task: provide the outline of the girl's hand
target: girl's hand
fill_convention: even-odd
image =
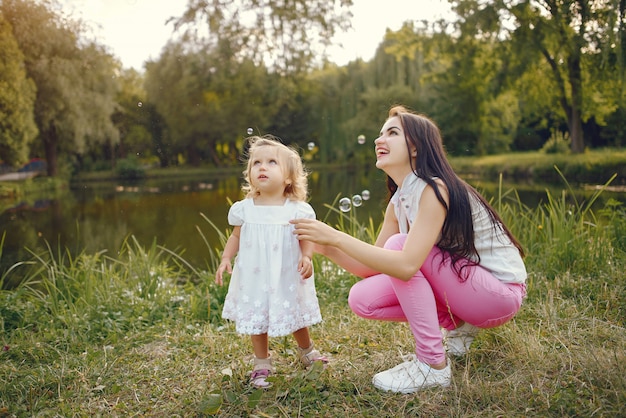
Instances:
[[[218,285],[222,285],[223,283],[223,275],[224,271],[226,271],[230,274],[232,274],[232,268],[231,264],[230,259],[224,257],[221,261],[220,265],[219,265],[215,275],[215,281]]]
[[[298,266],[298,271],[300,272],[302,279],[307,279],[311,277],[313,273],[313,268],[311,258],[307,256],[302,256],[299,261]]]
[[[322,222],[314,219],[295,219],[290,221],[294,226],[294,233],[297,237],[298,240],[306,240],[317,244],[334,246],[339,232],[333,228]]]

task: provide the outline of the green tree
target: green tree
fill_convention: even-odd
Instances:
[[[433,118],[441,127],[447,151],[454,154],[481,154],[506,151],[513,140],[518,121],[515,96],[498,90],[497,74],[499,62],[494,50],[497,40],[452,35],[448,33],[449,22],[440,21],[432,23],[422,22],[419,26],[412,22],[406,22],[399,31],[388,31],[372,63],[368,80],[368,90],[362,100],[368,107],[374,104],[380,109],[371,109],[364,114],[381,113],[381,109],[395,103],[402,103]]]
[[[453,8],[460,16],[462,29],[465,35],[477,38],[494,37],[511,40],[513,47],[511,51],[518,57],[510,56],[509,74],[518,76],[525,68],[541,56],[547,62],[561,109],[564,115],[572,141],[571,150],[578,153],[584,151],[583,122],[592,115],[592,109],[599,110],[596,101],[608,99],[603,91],[596,90],[594,83],[589,83],[590,67],[594,61],[593,56],[623,56],[624,4],[622,0],[595,1],[591,0],[519,0],[515,1],[499,0],[452,0]],[[616,68],[608,60],[601,77],[609,78]],[[623,74],[623,62],[616,73]]]
[[[13,35],[10,24],[0,15],[0,160],[12,165],[16,165],[26,162],[31,144],[36,137],[37,133],[34,117],[35,84],[27,76],[23,66],[24,57]]]
[[[186,156],[187,161],[195,165],[206,159],[217,166],[238,162],[242,139],[248,135],[248,127],[256,134],[267,134],[269,120],[277,121],[278,114],[293,93],[281,87],[287,80],[274,74],[270,76],[264,65],[256,65],[250,59],[237,60],[223,56],[215,51],[190,48],[190,43],[172,42],[165,47],[157,62],[148,62],[146,66],[146,87],[148,102],[153,104],[165,123],[166,129],[165,136],[172,152]]]
[[[278,72],[284,74],[291,74],[305,71],[320,64],[324,54],[325,47],[329,45],[337,29],[347,29],[350,15],[349,8],[352,4],[352,0],[243,0],[236,2],[225,0],[190,0],[183,16],[176,21],[175,28],[187,27],[186,35],[187,39],[195,39],[197,44],[204,44],[206,49],[218,51],[221,56],[251,59],[257,65],[266,64]]]
[[[158,61],[146,63],[146,80],[145,85],[148,103],[152,104],[164,123],[163,141],[166,151],[172,156],[184,155],[189,163],[198,164],[207,154],[206,141],[211,132],[226,122],[220,119],[221,104],[217,96],[206,88],[211,81],[213,68],[206,52],[186,52],[183,44],[171,42],[164,48]]]
[[[460,36],[449,38],[445,45],[446,66],[442,66],[433,78],[437,89],[437,96],[434,108],[434,117],[442,126],[447,148],[451,153],[481,155],[508,151],[514,140],[520,118],[519,106],[516,92],[505,88],[498,76],[503,63],[498,53],[499,43],[498,39]]]
[[[4,0],[0,5],[0,10],[12,26],[14,36],[24,56],[25,67],[29,78],[33,80],[37,89],[34,111],[42,147],[47,159],[49,175],[55,176],[58,170],[57,163],[59,154],[70,156],[84,153],[90,144],[117,143],[118,133],[113,125],[110,117],[116,105],[115,100],[116,83],[114,75],[118,64],[98,45],[79,38],[81,27],[79,22],[69,20],[54,12],[51,4],[46,2],[36,3],[24,0]]]
[[[144,82],[144,75],[133,69],[124,69],[119,76],[119,88],[116,100],[119,106],[113,115],[113,121],[120,134],[120,139],[116,149],[115,158],[124,158],[130,155],[145,157],[157,155],[157,145],[150,131],[150,110],[146,102],[146,93],[143,86]]]

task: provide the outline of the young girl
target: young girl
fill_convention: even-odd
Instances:
[[[373,386],[386,391],[409,393],[432,386],[448,386],[451,381],[451,369],[445,353],[441,328],[447,336],[448,353],[456,355],[465,354],[479,329],[499,326],[512,318],[518,311],[526,292],[526,275],[522,248],[495,211],[478,192],[463,181],[455,174],[446,158],[439,129],[430,119],[401,107],[393,107],[375,142],[376,166],[387,174],[387,183],[391,197],[386,210],[381,231],[373,246],[312,219],[293,220],[298,238],[316,243],[315,249],[357,276],[365,278],[352,286],[348,302],[354,313],[365,318],[392,321],[408,321],[415,340],[415,357],[373,377]]]
[[[288,221],[297,218],[315,219],[314,209],[305,201],[307,194],[307,177],[298,153],[273,138],[267,137],[251,137],[246,171],[243,171],[245,183],[242,188],[246,195],[244,200],[234,203],[228,212],[228,220],[233,230],[225,246],[221,262],[216,273],[216,283],[222,284],[224,271],[232,274],[222,316],[235,322],[238,333],[251,335],[254,354],[254,365],[250,381],[255,387],[266,388],[271,384],[265,379],[274,372],[268,346],[268,336],[282,336],[292,333],[297,343],[300,362],[307,368],[315,361],[328,362],[314,347],[309,335],[308,327],[322,321],[314,284],[312,260],[312,243],[299,242],[292,233],[293,228]],[[230,260],[238,253],[233,269]]]

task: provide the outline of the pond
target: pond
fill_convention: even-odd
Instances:
[[[221,248],[218,231],[225,232],[228,227],[226,218],[230,202],[240,199],[240,174],[212,175],[189,178],[152,179],[133,184],[114,182],[87,182],[73,185],[70,189],[53,198],[20,203],[0,214],[0,224],[5,235],[0,262],[0,272],[17,262],[32,258],[31,252],[38,253],[61,249],[75,255],[83,250],[89,254],[105,250],[113,258],[124,241],[132,235],[145,248],[155,243],[180,254],[196,268],[206,269],[208,257],[207,241],[211,248]],[[312,170],[309,181],[311,201],[319,219],[325,219],[332,223],[337,221],[337,210],[331,210],[326,206],[338,207],[339,197],[365,196],[360,207],[351,207],[351,215],[363,222],[371,216],[375,222],[382,218],[386,195],[384,174],[373,167],[329,170]],[[515,190],[524,204],[533,207],[545,200],[547,188],[556,197],[567,187],[504,182],[503,191]],[[495,198],[498,193],[497,179],[490,181],[467,179],[470,183],[484,193],[487,198]],[[600,204],[610,198],[626,201],[626,192],[603,192]],[[593,192],[579,190],[579,202]],[[215,229],[206,219],[215,224]]]

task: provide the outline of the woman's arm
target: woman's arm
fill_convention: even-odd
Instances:
[[[363,263],[351,257],[337,247],[330,246],[326,245],[314,244],[314,251],[323,255],[347,271],[362,279],[379,273]],[[386,209],[381,229],[374,245],[378,247],[382,247],[388,238],[399,231],[398,224],[393,210],[393,206],[390,202]]]
[[[439,238],[446,215],[446,210],[437,199],[432,187],[427,186],[421,196],[419,210],[410,230],[403,251],[390,250],[366,243],[360,240],[318,221],[302,219],[294,221],[295,225],[295,233],[299,239],[312,241],[319,245],[323,245],[334,248],[343,253],[343,258],[348,257],[365,266],[371,271],[383,273],[404,280],[409,280],[419,269]],[[389,216],[389,207],[385,215],[385,222],[383,230],[388,232],[386,223]],[[444,186],[440,189],[446,201],[448,196]]]

